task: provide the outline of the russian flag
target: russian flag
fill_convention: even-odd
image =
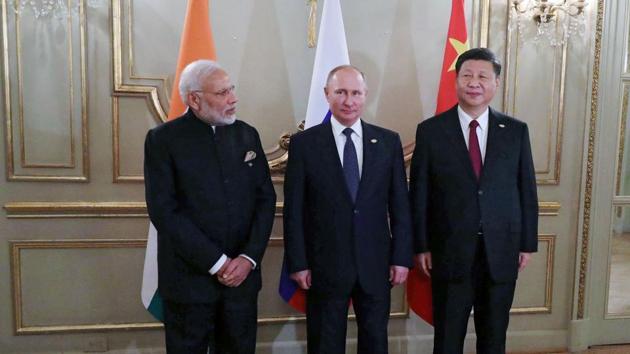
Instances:
[[[313,71],[307,108],[304,128],[307,129],[313,126],[329,120],[331,115],[324,93],[324,89],[328,73],[337,66],[350,64],[342,14],[339,0],[326,0],[323,7]]]
[[[350,64],[341,9],[340,0],[326,0],[323,7],[311,83],[304,128],[306,129],[330,120],[331,114],[324,93],[328,73],[337,66]],[[280,296],[291,306],[302,313],[306,313],[306,292],[298,287],[297,283],[290,279],[285,257],[283,263],[279,287]]]

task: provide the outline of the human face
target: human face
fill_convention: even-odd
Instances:
[[[215,126],[228,125],[235,122],[236,104],[238,100],[235,93],[234,86],[231,82],[229,77],[225,71],[218,69],[204,79],[202,85],[202,90],[189,92],[189,105],[197,117],[207,123]]]
[[[497,88],[499,84],[499,78],[495,73],[491,62],[483,60],[467,60],[461,66],[456,81],[456,91],[459,105],[463,110],[475,119],[485,111],[496,93]]]
[[[332,115],[343,125],[347,127],[351,126],[359,119],[362,114],[367,95],[367,87],[360,73],[350,67],[337,71],[329,81],[324,90]]]

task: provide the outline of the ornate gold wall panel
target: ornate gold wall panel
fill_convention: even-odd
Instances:
[[[139,217],[144,218],[148,217],[145,202],[12,202],[4,205],[8,218],[108,218]]]
[[[615,191],[615,196],[621,196],[630,194],[627,189],[628,188],[625,184],[625,176],[630,169],[630,165],[624,163],[624,159],[628,157],[625,155],[626,143],[627,123],[630,118],[628,111],[628,104],[630,97],[630,82],[623,84],[622,97],[619,124],[619,142],[617,162],[617,167]]]
[[[6,164],[7,178],[11,181],[49,181],[86,182],[89,174],[87,123],[87,93],[85,51],[85,16],[82,0],[77,15],[71,16],[65,21],[41,23],[32,16],[17,16],[11,11],[7,11],[7,1],[3,0],[1,4],[2,8],[3,58],[3,81],[5,105]]]
[[[8,218],[97,218],[148,217],[145,202],[95,202],[11,202],[7,203],[3,206],[6,212]],[[558,216],[560,207],[560,204],[556,202],[539,202],[539,216]],[[283,202],[276,202],[276,217],[282,217],[283,211]],[[281,225],[274,225],[274,233],[281,235],[275,238],[282,240]]]
[[[90,323],[82,320],[83,314],[77,314],[78,310],[90,313],[84,316],[88,318],[112,314],[106,310],[108,306],[115,308],[122,304],[119,298],[115,298],[98,306],[85,297],[89,294],[103,301],[100,289],[82,289],[83,284],[75,280],[82,279],[91,285],[104,285],[109,289],[121,285],[120,290],[126,288],[127,283],[120,284],[122,272],[113,274],[107,268],[98,273],[87,274],[78,264],[60,265],[60,257],[72,258],[75,251],[86,251],[119,249],[123,250],[136,249],[142,253],[146,245],[146,240],[39,240],[37,241],[10,241],[12,292],[14,315],[14,326],[15,334],[33,334],[155,328],[160,327],[158,323],[129,323],[122,321],[105,321],[101,323]],[[42,269],[38,262],[29,262],[33,256],[38,260],[47,259],[52,262]],[[46,307],[49,302],[55,303],[55,312]],[[104,274],[108,274],[109,282],[102,278],[107,284],[99,283]],[[74,299],[70,302],[59,299],[65,296]],[[111,266],[115,268],[117,263],[110,259]],[[100,262],[109,257],[97,257]],[[126,255],[125,260],[137,258]],[[138,297],[133,299],[140,303],[138,290]],[[41,251],[51,251],[49,255]],[[69,305],[72,309],[64,310]],[[62,324],[62,320],[69,321]],[[106,292],[104,286],[102,292]],[[143,315],[140,311],[134,311]]]
[[[103,269],[91,273],[85,270],[87,266],[80,267],[77,263],[72,261],[78,251],[91,251],[91,257],[80,257],[100,262],[115,257],[117,263],[139,259],[135,273],[141,277],[142,256],[126,254],[123,258],[120,252],[136,249],[143,255],[147,242],[143,239],[94,239],[69,240],[56,240],[10,241],[11,261],[12,296],[14,308],[14,326],[15,334],[38,334],[162,328],[161,323],[154,322],[145,314],[139,299],[139,288],[137,299],[130,294],[125,295],[123,301],[129,297],[135,299],[127,304],[121,303],[121,298],[105,300],[98,289],[82,289],[85,283],[102,285],[96,277],[105,277],[108,290],[116,286],[119,273],[127,274],[130,272],[115,272]],[[304,316],[293,311],[288,305],[284,304],[277,293],[277,281],[282,258],[268,256],[264,259],[267,280],[260,295],[260,303],[267,301],[275,313],[263,314],[258,317],[259,324],[285,323],[305,320]],[[89,308],[81,309],[81,305],[88,305],[96,309],[89,317],[111,316],[115,309],[125,306],[136,308],[130,313],[147,318],[147,322],[103,321],[86,321],[79,315],[75,316],[77,311],[85,310],[89,313]],[[407,317],[409,313],[405,297],[404,287],[397,287],[393,292],[391,318]],[[72,298],[72,310],[66,309],[59,297]],[[277,239],[270,242],[270,251],[282,247],[282,241]],[[50,262],[46,270],[36,266],[45,258]],[[57,305],[52,313],[46,307],[49,302]],[[62,259],[70,263],[65,266],[60,264]],[[109,257],[100,253],[110,251]],[[41,292],[42,287],[48,289],[46,293]],[[99,299],[85,298],[92,295]],[[80,285],[76,279],[84,279]],[[123,282],[122,287],[129,285]],[[134,281],[135,286],[141,285]]]
[[[557,185],[560,180],[560,171],[561,165],[563,124],[565,112],[564,108],[567,62],[567,45],[557,48],[548,47],[541,51],[541,45],[530,43],[523,43],[518,34],[507,31],[508,41],[505,57],[505,82],[504,95],[505,109],[507,113],[529,123],[538,184],[548,184]],[[506,22],[510,26],[509,16]],[[535,26],[531,26],[535,31]]]
[[[599,83],[600,71],[602,38],[604,15],[604,0],[597,1],[597,15],[594,40],[594,55],[592,71],[592,80],[590,96],[591,101],[588,127],[587,131],[588,137],[588,146],[586,152],[585,180],[583,193],[582,216],[580,236],[579,263],[579,273],[577,283],[577,295],[576,319],[580,320],[585,318],[586,282],[589,252],[591,217],[591,212],[593,180],[593,167],[595,143],[599,105]]]
[[[144,149],[144,138],[147,130],[154,126],[156,122],[151,122],[154,118],[149,109],[150,103],[146,97],[138,96],[114,96],[112,99],[113,129],[113,179],[114,183],[125,182],[143,182],[142,165]],[[121,115],[121,111],[127,114]],[[124,146],[120,145],[124,142]]]
[[[540,252],[534,255],[534,258],[528,267],[524,272],[526,273],[519,276],[519,280],[517,287],[514,304],[511,313],[516,314],[523,314],[552,313],[553,282],[555,247],[556,234],[539,234],[538,238],[539,246],[539,250],[543,249],[543,245],[545,250],[544,257]],[[519,305],[519,299],[527,292],[531,293],[532,288],[523,288],[529,284],[540,284],[540,276],[544,277],[544,286],[542,294],[543,298],[542,304]],[[543,257],[544,273],[540,274],[536,273],[536,278],[532,277],[527,277],[527,272],[531,272],[531,267],[537,267],[537,264],[541,257]]]

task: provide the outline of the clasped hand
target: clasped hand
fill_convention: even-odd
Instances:
[[[237,287],[245,280],[252,269],[253,266],[251,262],[243,257],[237,257],[233,259],[228,258],[226,262],[216,274],[219,281],[222,284],[229,287]]]

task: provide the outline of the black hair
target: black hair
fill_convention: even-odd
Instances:
[[[458,58],[455,66],[456,74],[459,74],[461,67],[465,61],[472,60],[480,60],[487,61],[491,63],[496,76],[499,76],[501,72],[501,64],[499,60],[493,52],[487,48],[472,48],[461,54]]]

